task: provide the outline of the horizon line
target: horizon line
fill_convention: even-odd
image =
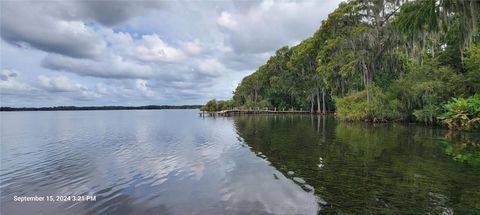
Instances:
[[[53,106],[45,107],[47,106],[41,107],[18,107],[0,106],[0,111],[46,111],[79,110],[125,110],[146,109],[144,110],[153,109],[197,109],[204,105],[146,105],[136,106],[114,105],[104,105],[102,106]]]

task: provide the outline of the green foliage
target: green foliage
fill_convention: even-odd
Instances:
[[[381,67],[377,70],[379,71],[374,78],[375,84],[379,86],[379,87],[383,89],[387,89],[391,86],[392,82],[393,82],[399,78],[401,74],[407,73],[412,63],[411,61],[405,53],[400,52],[396,51],[398,52],[389,53],[385,55],[380,63]]]
[[[465,91],[462,82],[463,76],[455,73],[455,72],[452,68],[439,65],[437,61],[426,59],[421,66],[415,62],[411,62],[411,65],[406,70],[407,72],[401,75],[399,79],[394,81],[389,89],[392,94],[392,97],[397,98],[404,106],[402,109],[402,118],[409,119],[413,115],[416,120],[430,124],[435,123],[437,118],[440,113],[440,109],[437,105],[447,101],[448,99]]]
[[[419,109],[414,110],[413,113],[413,114],[417,120],[423,122],[427,124],[432,124],[436,122],[436,116],[438,116],[440,112],[440,108],[435,105],[429,104],[428,104]]]
[[[224,110],[231,109],[235,107],[235,102],[232,100],[228,100],[226,101],[213,99],[211,100],[209,100],[206,105],[205,105],[200,109],[203,111],[219,111]]]
[[[480,128],[480,94],[479,94],[466,98],[455,98],[449,102],[443,105],[444,112],[439,118],[443,123],[447,124],[450,129],[457,130],[469,130],[477,128]]]
[[[353,120],[372,121],[374,122],[392,120],[396,120],[400,118],[399,108],[400,104],[397,100],[389,100],[386,95],[382,92],[380,88],[376,86],[372,86],[368,88],[369,93],[373,95],[373,99],[369,102],[365,99],[367,96],[367,90],[364,90],[357,93],[353,93],[347,96],[340,98],[336,100],[336,105],[338,117],[343,120],[351,121]]]
[[[211,99],[213,100],[209,100],[206,105],[205,105],[202,107],[201,108],[202,111],[217,111],[217,103],[215,99]]]
[[[466,55],[465,62],[465,66],[468,71],[475,71],[476,73],[480,73],[480,45],[476,45],[468,49]]]
[[[466,83],[469,88],[470,92],[471,93],[480,92],[480,45],[476,45],[468,49],[466,55],[464,62],[465,60],[465,67],[467,71],[465,77],[466,75]]]
[[[472,95],[480,91],[480,50],[479,15],[480,1],[436,0],[410,1],[386,0],[352,0],[341,4],[332,12],[315,33],[294,47],[282,47],[252,74],[244,78],[234,91],[233,100],[238,107],[253,108],[301,109],[316,112],[329,111],[336,109],[340,117],[349,120],[398,120],[419,121],[431,124],[436,123],[441,110],[440,105],[452,98]]]
[[[437,11],[435,1],[437,0],[424,0],[420,1],[416,1],[408,2],[402,5],[400,12],[397,16],[398,18],[392,22],[392,26],[393,26],[403,33],[410,39],[414,38],[420,32],[427,30],[432,31],[438,27],[437,15],[436,13]]]
[[[262,108],[263,109],[268,108],[270,109],[272,107],[271,103],[267,100],[263,100],[258,103],[258,107]]]
[[[235,107],[235,102],[232,100],[226,100],[228,101],[219,100],[221,101],[217,101],[217,106],[219,110],[222,110],[231,109]]]

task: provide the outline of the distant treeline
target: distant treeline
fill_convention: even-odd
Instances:
[[[45,107],[0,107],[0,111],[61,111],[82,110],[138,110],[161,109],[197,109],[201,107],[201,105],[177,105],[179,106],[173,105],[150,105],[146,106],[84,106],[80,107],[76,106],[67,106]]]

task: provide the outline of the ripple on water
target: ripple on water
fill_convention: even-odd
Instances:
[[[251,214],[316,214],[318,207],[315,196],[302,190],[299,186],[269,165],[266,155],[261,154],[259,159],[247,144],[240,142],[231,119],[199,119],[196,112],[140,111],[93,111],[89,112],[59,112],[25,113],[29,116],[21,119],[27,121],[10,127],[2,126],[2,169],[0,169],[2,214],[110,214]],[[86,203],[70,202],[55,204],[38,204],[21,210],[11,200],[13,195],[33,195],[95,195],[98,201]],[[12,116],[8,121],[13,123],[20,120]],[[30,120],[36,122],[35,126],[28,123]]]

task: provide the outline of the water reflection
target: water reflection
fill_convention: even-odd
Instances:
[[[446,134],[444,139],[442,142],[442,146],[444,147],[445,153],[451,156],[455,161],[464,162],[474,166],[480,167],[480,140],[480,133],[464,132],[455,131],[451,131]]]
[[[317,198],[311,192],[307,192],[268,163],[268,158],[257,157],[238,135],[232,118],[199,118],[196,110],[173,110],[151,111],[76,111],[54,112],[21,112],[1,113],[1,122],[0,214],[316,214],[318,210]],[[13,201],[13,195],[21,196],[68,195],[96,195],[97,202],[34,202],[22,203]]]
[[[388,124],[374,125],[359,123],[341,123],[330,117],[266,116],[244,116],[235,118],[235,124],[238,133],[253,150],[266,156],[272,165],[308,191],[306,184],[312,187],[317,195],[326,202],[320,201],[321,213],[374,214],[449,214],[453,213],[464,214],[480,214],[480,169],[454,161],[447,155],[441,143],[447,131],[443,129],[413,125]],[[473,139],[478,143],[480,139]]]
[[[393,124],[372,125],[360,123],[341,123],[330,117],[282,115],[263,115],[222,118],[198,117],[197,111],[150,111],[25,112],[1,113],[0,214],[235,214],[316,214],[320,208],[321,214],[452,214],[480,214],[480,168],[475,167],[480,137],[479,133],[450,134],[444,129],[413,125]],[[13,203],[13,195],[97,195],[97,202]]]

